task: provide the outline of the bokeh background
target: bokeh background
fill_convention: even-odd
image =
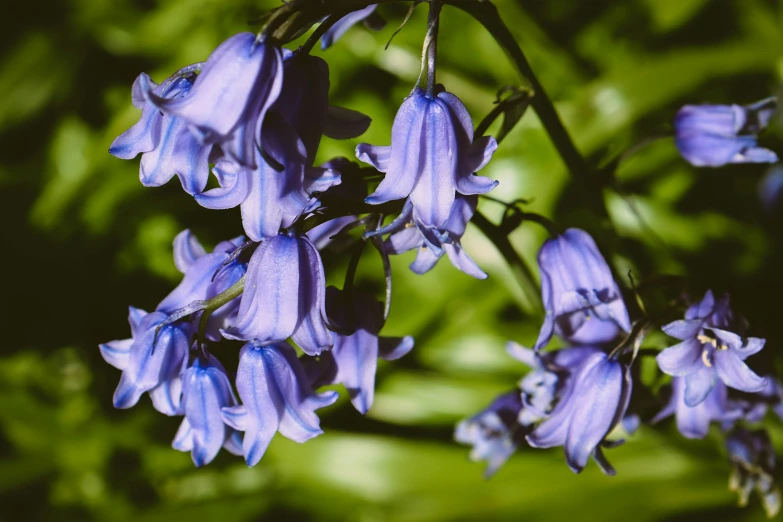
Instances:
[[[259,520],[433,521],[448,520],[763,520],[757,499],[744,511],[727,490],[729,466],[717,428],[706,441],[682,440],[670,422],[640,430],[627,444],[608,453],[619,475],[605,478],[592,463],[579,477],[566,468],[561,450],[521,450],[491,481],[482,480],[483,465],[468,461],[468,449],[452,442],[453,425],[516,383],[526,369],[504,353],[508,338],[531,345],[541,317],[493,246],[473,227],[462,242],[491,276],[483,283],[461,274],[444,261],[425,277],[408,272],[409,255],[395,259],[394,300],[387,335],[414,334],[417,348],[403,360],[380,366],[375,406],[362,418],[345,399],[320,412],[326,434],[300,446],[278,435],[259,465],[249,470],[241,460],[224,453],[204,469],[194,469],[189,455],[169,448],[179,421],[156,413],[147,399],[131,410],[113,410],[110,399],[120,373],[100,359],[97,343],[128,337],[127,304],[150,309],[179,281],[171,256],[171,239],[188,226],[208,245],[242,232],[238,211],[203,210],[173,182],[159,189],[143,189],[138,180],[138,161],[120,161],[107,153],[111,140],[139,118],[129,99],[135,75],[145,70],[158,82],[183,65],[204,60],[217,44],[235,32],[258,28],[252,21],[276,2],[259,0],[30,0],[16,3],[0,19],[0,214],[3,251],[0,369],[0,520],[112,521]],[[532,63],[582,152],[596,165],[635,144],[670,133],[673,114],[684,103],[749,103],[776,93],[783,73],[783,6],[772,0],[497,0],[500,12]],[[651,140],[621,166],[604,199],[621,239],[607,256],[623,274],[630,268],[641,282],[666,274],[687,276],[687,286],[697,298],[708,287],[731,292],[736,307],[751,320],[753,335],[768,337],[767,349],[753,361],[755,369],[769,373],[781,361],[780,294],[783,289],[783,219],[776,208],[763,206],[759,188],[766,166],[734,166],[716,170],[694,169],[679,158],[670,137]],[[380,12],[391,22],[378,34],[358,26],[324,55],[330,65],[332,102],[366,112],[375,120],[362,141],[387,144],[394,112],[417,78],[427,6],[421,6],[385,52],[382,48],[406,12],[406,5],[384,5]],[[533,112],[527,112],[483,173],[501,181],[495,197],[530,199],[529,209],[551,217],[560,225],[577,226],[592,219]],[[476,122],[491,110],[498,88],[521,83],[491,37],[461,11],[445,8],[441,30],[439,80],[465,101]],[[531,264],[544,236],[532,223],[513,232],[512,243]],[[360,281],[380,289],[380,263],[369,254],[360,266]],[[357,142],[323,141],[321,159],[351,154]],[[327,271],[334,282],[342,281],[345,259],[326,256]],[[230,366],[236,360],[235,346],[226,345],[218,355]],[[783,443],[780,421],[768,419],[778,450]],[[485,200],[480,209],[495,220],[503,209]],[[764,141],[781,153],[780,135],[773,128]]]

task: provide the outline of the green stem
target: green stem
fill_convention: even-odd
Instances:
[[[245,276],[244,276],[230,287],[214,297],[208,300],[204,301],[204,308],[199,322],[198,335],[199,339],[204,340],[209,318],[216,310],[239,296],[243,293],[245,281]]]

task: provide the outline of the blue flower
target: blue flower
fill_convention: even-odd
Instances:
[[[672,380],[670,400],[666,407],[653,418],[652,423],[656,423],[669,416],[676,415],[676,423],[679,431],[684,437],[692,439],[702,439],[708,434],[710,422],[721,422],[725,426],[729,426],[744,415],[742,404],[728,399],[728,392],[726,387],[722,382],[718,381],[708,394],[705,399],[695,406],[688,406],[685,400],[686,387],[685,378],[675,376]]]
[[[449,218],[456,192],[465,195],[483,194],[494,188],[498,183],[488,178],[472,175],[489,161],[498,145],[493,137],[474,138],[473,124],[467,109],[457,97],[447,92],[441,92],[434,98],[417,87],[412,94],[404,101],[395,118],[392,130],[391,146],[374,146],[364,143],[356,147],[357,158],[387,174],[376,191],[366,199],[366,203],[377,204],[409,197],[412,203],[414,219],[425,227],[441,228]]]
[[[621,331],[629,332],[631,328],[629,317],[619,288],[614,280],[610,269],[590,235],[580,229],[570,228],[561,235],[545,242],[538,254],[538,262],[541,273],[542,300],[547,314],[534,349],[539,350],[548,343],[554,332],[570,343],[585,344],[599,344],[609,342],[616,338]]]
[[[282,57],[280,49],[266,41],[258,40],[253,33],[240,33],[226,40],[211,54],[187,95],[172,99],[157,95],[142,75],[141,89],[148,100],[165,113],[184,119],[202,143],[217,143],[225,153],[242,165],[252,168],[256,167],[256,150],[262,146],[260,132],[266,112],[278,97],[282,86]]]
[[[629,367],[600,352],[596,352],[585,358],[573,373],[572,381],[549,416],[525,438],[531,446],[541,448],[564,446],[567,464],[576,473],[581,472],[591,455],[607,475],[614,475],[614,470],[603,455],[601,447],[615,445],[606,441],[607,435],[624,417],[630,399],[632,384]]]
[[[332,404],[339,395],[335,392],[315,394],[294,351],[285,341],[264,346],[249,342],[240,350],[240,360],[237,372],[236,387],[243,405],[222,408],[222,415],[225,422],[234,429],[245,432],[242,446],[247,465],[252,466],[257,464],[277,431],[289,439],[302,443],[322,433],[320,422],[315,410]]]
[[[717,167],[732,163],[773,163],[779,160],[774,152],[758,146],[756,134],[764,130],[776,109],[777,100],[773,97],[745,107],[737,105],[685,105],[677,114],[674,121],[675,131],[675,142],[682,156],[694,166],[704,166]]]
[[[781,420],[783,420],[783,384],[778,380],[770,376],[766,376],[766,385],[764,389],[752,395],[742,402],[747,405],[746,410],[745,419],[750,422],[759,422],[763,421],[770,407]]]
[[[454,267],[477,279],[486,279],[487,275],[468,255],[461,246],[460,241],[465,232],[468,223],[474,214],[477,202],[477,196],[467,196],[457,195],[452,205],[448,220],[440,227],[436,229],[428,228],[412,219],[413,207],[409,199],[400,217],[394,221],[397,225],[385,243],[386,251],[390,254],[399,254],[417,248],[417,257],[409,267],[415,273],[422,274],[432,269],[445,252]]]
[[[182,404],[185,417],[178,430],[173,443],[174,449],[191,452],[194,464],[199,467],[212,461],[223,447],[233,454],[242,455],[241,440],[237,432],[224,424],[220,408],[236,406],[237,402],[225,370],[218,360],[208,353],[203,353],[196,358],[192,366],[185,371],[183,378],[183,387]]]
[[[321,38],[321,47],[323,51],[332,45],[353,26],[360,22],[364,22],[366,26],[374,30],[381,30],[385,25],[385,21],[378,16],[374,15],[377,5],[373,4],[362,9],[355,11],[344,16],[328,29]]]
[[[732,473],[730,477],[729,489],[739,494],[739,505],[743,507],[747,505],[751,491],[757,490],[768,517],[773,518],[780,512],[781,502],[781,489],[774,483],[776,461],[774,448],[765,430],[750,431],[742,428],[738,428],[731,432],[726,438],[726,447],[733,465]]]
[[[333,333],[334,345],[330,351],[322,353],[318,361],[309,358],[306,369],[314,387],[330,384],[343,384],[347,390],[354,406],[360,413],[366,414],[373,402],[377,361],[379,357],[385,360],[395,360],[405,355],[413,348],[414,342],[410,335],[403,338],[381,337],[378,334],[383,325],[383,305],[370,295],[354,289],[349,294],[334,287],[327,287],[327,312],[330,322],[339,330]]]
[[[188,77],[171,77],[158,86],[153,83],[146,74],[142,73],[134,82],[132,99],[135,106],[142,110],[141,118],[135,125],[114,140],[109,150],[112,155],[122,159],[131,159],[141,153],[142,157],[140,164],[140,179],[143,186],[156,187],[165,184],[176,174],[179,178],[184,190],[192,195],[204,191],[209,175],[209,156],[213,145],[200,143],[188,129],[186,120],[167,114],[162,114],[158,108],[145,99],[142,85],[148,88],[161,99],[176,100],[188,95],[193,84]]]
[[[759,392],[767,386],[767,380],[755,374],[744,362],[746,358],[760,351],[766,343],[764,339],[751,337],[745,338],[727,329],[732,328],[741,330],[745,328],[741,323],[735,328],[736,321],[730,308],[728,294],[716,302],[711,291],[707,291],[702,301],[690,307],[687,311],[684,320],[675,321],[664,326],[663,331],[669,335],[684,342],[662,351],[657,357],[658,364],[662,371],[670,375],[684,377],[686,385],[684,401],[689,406],[695,406],[704,400],[715,384],[717,378],[731,388],[748,392]]]
[[[240,303],[239,314],[235,327],[223,332],[224,336],[230,339],[256,341],[259,345],[284,341],[290,337],[309,355],[317,355],[333,345],[333,338],[325,323],[325,279],[323,265],[318,251],[307,236],[291,232],[279,234],[261,243],[253,254],[248,266],[244,290]]]
[[[486,409],[471,417],[462,421],[456,426],[454,437],[457,442],[473,446],[469,458],[474,461],[487,460],[485,478],[490,478],[510,457],[524,440],[524,434],[517,423],[517,418],[522,407],[519,391],[515,390],[497,397]]]

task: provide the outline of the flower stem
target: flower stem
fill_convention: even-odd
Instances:
[[[199,322],[198,335],[199,339],[204,340],[209,318],[213,312],[234,299],[238,297],[243,293],[245,280],[245,275],[235,283],[224,291],[210,299],[203,302],[204,306],[202,314]]]
[[[428,44],[427,51],[427,82],[426,89],[428,96],[432,97],[435,95],[436,75],[437,45],[439,26],[439,18],[441,7],[441,0],[430,0],[429,4],[428,25],[428,30],[425,45]]]

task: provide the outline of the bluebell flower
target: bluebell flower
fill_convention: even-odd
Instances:
[[[776,98],[769,98],[748,106],[730,105],[685,105],[677,114],[674,121],[676,145],[683,157],[694,166],[704,166],[717,167],[732,163],[773,163],[778,161],[778,156],[773,152],[757,145],[757,134],[765,129],[776,109],[777,102]]]
[[[277,431],[291,440],[302,443],[322,433],[320,422],[315,410],[332,404],[339,397],[336,392],[316,394],[311,387],[293,348],[283,341],[263,346],[253,343],[246,344],[240,351],[240,360],[237,372],[236,385],[242,405],[222,408],[222,415],[225,422],[234,429],[244,432],[242,447],[247,464],[251,466],[257,464]]]
[[[333,236],[337,234],[346,226],[358,220],[356,216],[346,216],[338,218],[332,219],[314,227],[306,233],[318,250],[322,250],[332,243]]]
[[[721,422],[726,428],[745,414],[741,403],[729,400],[727,388],[722,382],[718,381],[702,402],[692,407],[687,405],[685,400],[686,386],[685,379],[681,377],[673,377],[671,387],[671,397],[668,404],[651,421],[655,423],[674,414],[678,430],[684,437],[692,439],[702,439],[707,435],[711,422]]]
[[[683,342],[662,351],[657,357],[658,364],[662,371],[670,375],[684,377],[686,385],[684,401],[687,405],[694,406],[702,402],[712,389],[717,379],[734,389],[749,392],[757,392],[763,390],[767,384],[766,379],[757,375],[745,364],[744,360],[762,349],[765,343],[764,338],[744,337],[728,329],[744,330],[744,324],[734,325],[736,321],[730,308],[728,294],[716,301],[711,291],[708,291],[702,301],[691,306],[686,312],[685,319],[672,322],[662,327],[665,333]]]
[[[743,507],[747,505],[751,491],[756,490],[761,500],[768,517],[773,518],[780,512],[781,504],[781,489],[774,483],[776,462],[775,450],[766,431],[762,430],[751,431],[738,427],[727,436],[726,445],[732,464],[732,473],[730,477],[729,490],[735,492],[739,495],[739,505]]]
[[[216,358],[206,352],[199,355],[185,372],[183,378],[183,387],[182,404],[185,417],[178,430],[173,443],[174,449],[191,452],[192,460],[197,467],[207,464],[215,458],[222,446],[235,455],[242,455],[241,439],[238,433],[223,422],[221,408],[231,407],[237,404],[229,379],[224,368]]]
[[[284,168],[280,173],[262,157],[260,151],[256,151],[258,168],[252,169],[227,159],[219,160],[213,170],[218,180],[220,187],[205,192],[196,196],[197,202],[206,208],[225,209],[240,206],[244,231],[252,240],[257,241],[276,236],[282,228],[288,228],[314,204],[314,195],[340,183],[340,174],[334,170],[307,166],[307,151],[291,126],[278,115],[271,112],[263,130],[265,152]]]
[[[410,335],[403,338],[391,337],[380,337],[379,332],[383,325],[383,305],[370,295],[355,289],[348,293],[333,287],[327,287],[327,313],[331,323],[340,329],[333,333],[334,345],[330,351],[322,353],[318,361],[310,359],[306,368],[308,374],[314,387],[330,384],[343,384],[348,392],[353,405],[361,414],[366,414],[373,402],[378,357],[387,360],[395,360],[405,355],[413,348],[414,340]]]
[[[325,297],[326,289],[323,265],[318,251],[307,236],[290,232],[280,234],[261,243],[253,254],[249,263],[236,326],[222,333],[229,339],[255,341],[259,344],[277,343],[291,337],[308,355],[317,355],[334,344],[332,335],[325,323]]]
[[[486,279],[487,275],[464,250],[459,241],[464,234],[468,223],[474,214],[477,202],[477,196],[467,196],[457,195],[452,205],[448,220],[440,227],[436,229],[428,229],[422,224],[416,223],[412,215],[413,208],[411,204],[406,204],[400,221],[402,225],[394,231],[385,242],[386,251],[390,254],[399,254],[410,250],[417,249],[417,257],[409,267],[415,273],[422,274],[432,269],[445,252],[454,267],[469,275],[478,279]],[[401,221],[409,216],[409,220]]]
[[[548,343],[554,333],[571,343],[582,344],[600,344],[612,341],[622,331],[629,332],[631,328],[629,317],[619,288],[614,280],[610,269],[591,236],[580,229],[570,228],[561,235],[545,242],[538,254],[538,262],[541,273],[542,300],[547,314],[534,349],[539,350]]]
[[[758,392],[749,396],[741,402],[746,405],[746,412],[744,418],[750,422],[759,422],[763,421],[770,407],[780,419],[783,420],[783,385],[779,380],[767,375],[765,388]]]
[[[109,150],[112,155],[122,159],[131,159],[142,153],[140,165],[140,179],[143,186],[156,187],[165,184],[176,174],[179,178],[184,190],[192,195],[204,191],[209,175],[209,156],[213,145],[200,143],[188,129],[185,120],[169,114],[164,114],[150,102],[146,100],[142,91],[142,85],[146,85],[154,94],[162,99],[175,100],[187,96],[193,84],[189,78],[176,76],[168,79],[158,86],[152,82],[146,74],[142,73],[134,82],[132,99],[135,106],[143,111],[140,120],[127,131],[114,140]]]
[[[377,4],[373,4],[364,8],[345,15],[328,29],[321,38],[321,47],[323,51],[332,45],[352,27],[360,22],[364,22],[367,27],[374,30],[381,30],[385,25],[385,21],[375,14]]]
[[[615,444],[606,441],[606,437],[625,415],[631,395],[632,384],[629,367],[601,352],[596,352],[584,359],[574,372],[572,384],[565,391],[550,415],[525,438],[532,447],[543,448],[564,446],[567,464],[576,473],[581,472],[591,455],[607,475],[614,475],[614,470],[603,455],[602,446],[610,446]]]
[[[256,168],[256,150],[262,146],[260,132],[267,111],[279,96],[282,85],[282,55],[280,49],[268,41],[256,39],[256,35],[248,32],[235,35],[223,42],[211,54],[187,95],[172,99],[157,95],[143,77],[141,88],[147,99],[165,113],[185,119],[192,131],[202,143],[217,143],[226,154],[239,163],[250,168]]]
[[[467,109],[457,97],[447,92],[441,92],[434,97],[428,95],[418,88],[404,101],[395,118],[392,130],[391,146],[374,146],[364,143],[356,147],[357,158],[387,174],[376,191],[365,200],[371,205],[409,197],[412,203],[414,219],[425,227],[441,228],[449,218],[456,193],[470,195],[487,193],[497,185],[496,181],[472,174],[486,165],[497,147],[497,143],[493,137],[474,138],[473,124]]]
[[[485,478],[491,478],[524,441],[524,434],[517,422],[517,418],[522,407],[519,390],[514,390],[498,397],[486,409],[471,417],[462,421],[456,426],[454,437],[457,442],[473,446],[469,456],[472,461],[487,460],[487,467],[485,471]]]
[[[759,184],[759,197],[764,211],[771,214],[775,212],[780,206],[781,196],[783,193],[783,165],[778,164],[770,168],[766,173]]]

